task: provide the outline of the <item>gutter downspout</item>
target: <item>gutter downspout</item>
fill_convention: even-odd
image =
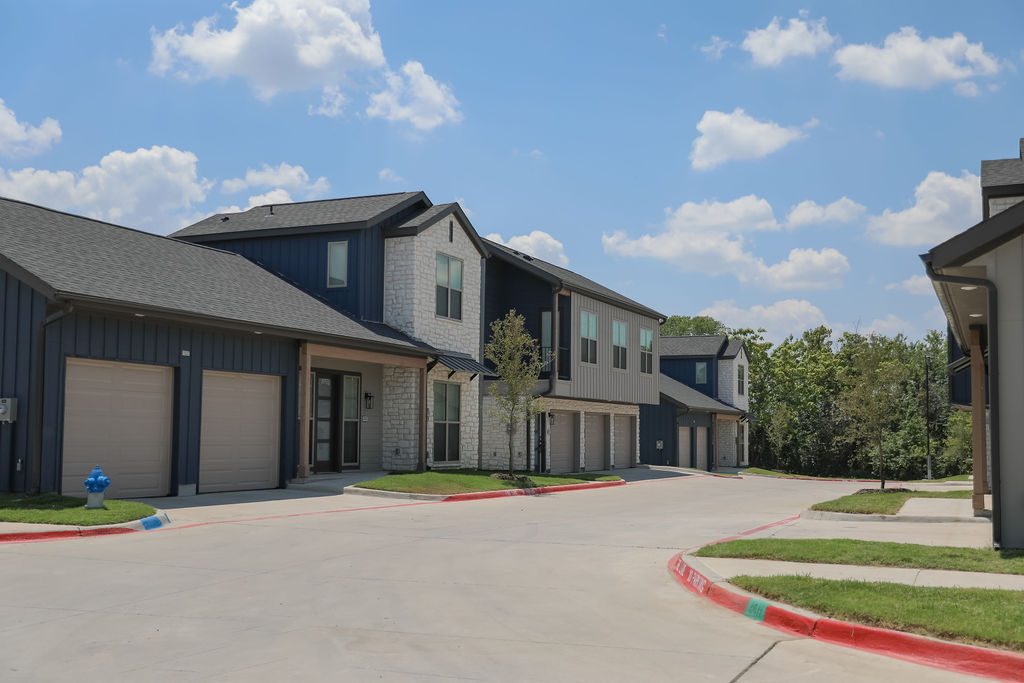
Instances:
[[[47,328],[53,323],[72,313],[74,309],[73,303],[67,302],[64,308],[49,315],[41,321],[37,343],[36,382],[35,399],[33,403],[34,416],[33,416],[36,439],[32,449],[28,475],[30,480],[26,486],[30,494],[39,494],[41,486],[42,445],[44,426],[43,414],[44,404],[45,341]]]
[[[1001,492],[1000,469],[999,373],[997,288],[994,283],[986,279],[937,274],[934,270],[930,258],[922,256],[928,277],[933,281],[961,285],[984,287],[988,294],[988,329],[989,373],[989,396],[991,431],[992,469],[991,486],[993,510],[993,547],[997,549],[1002,548],[1001,535]]]

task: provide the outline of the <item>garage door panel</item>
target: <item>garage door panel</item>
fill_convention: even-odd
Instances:
[[[696,427],[696,465],[697,469],[708,470],[708,427]]]
[[[100,465],[113,482],[106,492],[109,497],[143,497],[168,495],[170,486],[173,398],[173,371],[170,367],[80,359],[68,359],[66,368],[64,438],[62,466],[62,492],[71,495],[84,495],[83,481],[96,465]]]
[[[691,442],[690,427],[681,425],[678,429],[678,440],[677,445],[678,459],[677,466],[682,467],[691,467]]]
[[[279,483],[280,378],[275,376],[205,371],[203,378],[203,397],[201,429],[199,491],[205,492],[276,488]]]
[[[578,467],[578,453],[577,440],[578,428],[575,413],[551,413],[554,420],[551,430],[551,453],[550,472],[555,473],[564,473],[576,471]]]
[[[619,415],[614,417],[615,423],[615,468],[625,468],[632,467],[634,463],[635,439],[633,428],[634,417],[626,416]]]

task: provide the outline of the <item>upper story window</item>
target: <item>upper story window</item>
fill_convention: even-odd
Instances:
[[[695,384],[707,384],[707,362],[695,362]]]
[[[745,395],[745,366],[741,365],[738,365],[738,383],[737,390],[739,395]]]
[[[348,254],[348,241],[341,241],[328,243],[328,266],[327,287],[347,287]]]
[[[580,326],[581,342],[580,358],[581,362],[595,364],[597,363],[597,315],[586,311],[581,311],[581,322]]]
[[[462,320],[462,288],[463,262],[459,259],[438,253],[436,257],[436,315],[457,320]]]
[[[628,330],[626,322],[617,321],[613,321],[613,338],[612,342],[613,358],[613,368],[627,369],[627,347]]]
[[[653,331],[648,329],[641,328],[640,333],[640,373],[653,374]]]

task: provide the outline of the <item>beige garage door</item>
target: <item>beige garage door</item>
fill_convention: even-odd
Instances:
[[[551,428],[550,472],[555,473],[574,472],[578,470],[578,437],[577,414],[564,412],[552,412],[554,423]]]
[[[614,416],[615,424],[615,465],[616,469],[633,467],[635,463],[635,452],[636,448],[634,426],[634,418],[630,416],[620,416]]]
[[[100,465],[112,482],[105,495],[112,498],[167,496],[170,488],[173,403],[173,370],[169,367],[68,358],[66,372],[61,493],[85,496],[83,481],[96,465]]]
[[[682,467],[691,467],[691,440],[690,427],[679,426],[678,429],[678,461],[677,466]]]
[[[708,427],[696,427],[696,468],[703,470],[708,470]]]
[[[276,376],[208,371],[204,371],[198,492],[208,492],[274,488],[279,485],[280,429],[280,378]]]
[[[597,413],[585,413],[585,461],[586,470],[602,470],[609,468],[608,425],[608,415]]]

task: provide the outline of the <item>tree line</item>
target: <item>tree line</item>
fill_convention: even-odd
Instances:
[[[971,472],[971,414],[949,404],[945,336],[934,330],[922,340],[911,340],[901,334],[891,336],[845,332],[838,336],[823,325],[773,344],[764,339],[764,329],[730,329],[708,316],[671,316],[661,328],[662,337],[684,334],[724,334],[745,340],[749,361],[749,388],[751,421],[749,443],[750,465],[809,475],[913,480],[926,477],[926,455],[929,445],[932,455],[932,475],[937,478]]]

